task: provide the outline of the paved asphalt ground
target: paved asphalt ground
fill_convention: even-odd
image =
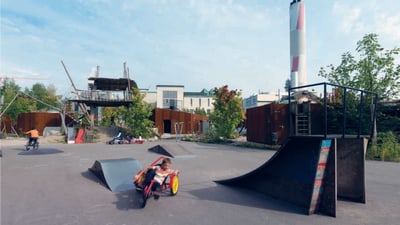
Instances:
[[[344,201],[338,201],[336,218],[318,214],[308,216],[302,213],[301,209],[295,206],[252,191],[217,184],[212,180],[234,177],[248,172],[256,168],[272,156],[275,151],[257,150],[230,146],[185,142],[179,142],[183,147],[193,153],[193,155],[173,159],[173,168],[181,169],[179,193],[173,197],[162,196],[158,201],[150,199],[145,209],[140,208],[141,197],[135,190],[114,193],[105,187],[88,169],[96,160],[126,158],[136,158],[144,167],[160,156],[147,150],[152,146],[172,142],[167,140],[128,145],[84,144],[44,144],[36,151],[25,152],[21,143],[1,140],[3,155],[0,159],[1,167],[1,225],[120,225],[208,225],[259,225],[277,225],[281,224],[298,225],[332,225],[400,224],[400,164],[380,162],[367,161],[367,204],[362,204]]]

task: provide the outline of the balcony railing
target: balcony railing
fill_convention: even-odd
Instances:
[[[126,91],[104,91],[98,90],[94,91],[90,90],[78,90],[76,94],[77,94],[77,96],[75,100],[96,101],[114,101],[112,102],[121,101],[125,102],[127,101],[131,101],[132,97],[130,93]]]

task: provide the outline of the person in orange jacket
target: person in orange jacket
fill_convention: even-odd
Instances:
[[[29,138],[28,145],[36,144],[39,137],[39,133],[37,129],[34,127],[32,127],[32,129],[24,133],[29,135]]]

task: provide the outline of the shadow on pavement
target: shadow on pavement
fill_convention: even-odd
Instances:
[[[142,197],[141,193],[140,193],[135,190],[128,190],[130,191],[125,191],[116,193],[115,195],[117,199],[113,204],[115,204],[117,209],[122,210],[138,209],[142,209],[141,204],[142,206]]]
[[[128,191],[123,191],[115,193],[115,195],[117,199],[113,204],[115,204],[117,209],[123,210],[136,209],[141,209],[142,201],[142,197],[141,193],[140,193],[135,190],[126,190]],[[99,180],[92,172],[88,171],[81,172],[81,174],[84,178],[85,178],[94,182],[102,186],[108,190],[112,193],[109,189],[105,184],[105,183]]]
[[[103,185],[104,184],[100,182],[100,181],[92,172],[88,171],[83,171],[85,172],[81,172],[81,175],[86,178],[96,183],[98,183],[102,184],[104,187],[108,188],[104,185]]]
[[[31,149],[27,151],[26,150],[22,150],[18,155],[40,155],[51,154],[64,153],[64,151],[58,149],[52,148],[40,148],[36,150]],[[18,150],[20,150],[19,148]]]
[[[230,187],[218,184],[217,186],[189,191],[189,193],[202,200],[214,201],[257,208],[267,209],[271,210],[284,212],[301,214],[305,214],[304,209],[296,206],[290,203],[275,199],[267,195],[242,188],[234,187]]]

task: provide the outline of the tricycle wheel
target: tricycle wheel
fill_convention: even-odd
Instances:
[[[173,194],[173,196],[177,194],[178,193],[179,185],[179,180],[178,176],[173,176],[173,177],[170,182],[171,182],[171,188],[170,192],[172,196]]]

